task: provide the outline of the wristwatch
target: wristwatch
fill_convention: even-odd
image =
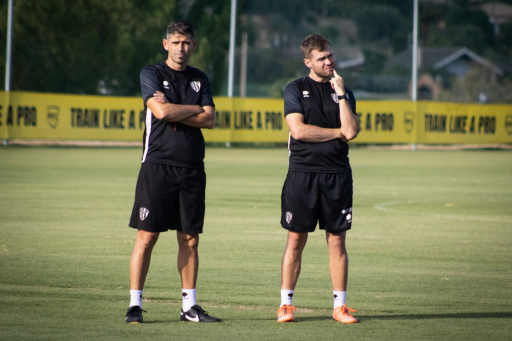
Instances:
[[[338,100],[340,100],[344,99],[348,100],[348,98],[347,94],[343,94],[345,95],[337,95]]]

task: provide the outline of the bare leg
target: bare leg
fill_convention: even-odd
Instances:
[[[299,233],[288,231],[288,238],[282,261],[281,290],[294,290],[301,270],[301,257],[308,238],[308,233]]]
[[[196,285],[199,261],[198,260],[198,251],[199,235],[190,235],[177,231],[177,239],[179,248],[177,262],[178,270],[181,276],[182,286],[183,289],[195,289]]]
[[[326,237],[329,253],[329,265],[333,288],[334,291],[346,291],[348,278],[348,255],[345,246],[346,231],[334,234],[332,233],[326,232]]]
[[[146,279],[150,264],[152,250],[158,239],[160,233],[149,232],[141,230],[138,230],[135,244],[130,263],[130,285],[131,290],[143,290],[144,284]]]

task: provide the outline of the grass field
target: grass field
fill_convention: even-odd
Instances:
[[[208,148],[205,162],[208,180],[205,232],[201,237],[198,301],[210,313],[223,319],[221,324],[207,325],[179,322],[181,288],[176,266],[177,247],[174,232],[163,233],[155,248],[144,294],[145,324],[126,325],[123,318],[129,303],[129,261],[136,232],[127,227],[139,166],[141,148],[62,148],[9,146],[0,149],[0,340],[415,340],[510,340],[512,336],[512,152],[496,150],[478,151],[411,151],[352,149],[350,155],[354,176],[354,223],[347,240],[350,262],[348,306],[358,310],[359,325],[342,325],[331,320],[332,298],[324,234],[319,230],[311,235],[304,254],[303,266],[295,297],[297,324],[277,324],[275,313],[279,305],[280,263],[287,233],[280,227],[280,193],[287,166],[287,149]]]

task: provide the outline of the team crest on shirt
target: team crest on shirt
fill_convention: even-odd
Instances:
[[[199,92],[201,85],[202,84],[198,81],[194,81],[190,82],[190,85],[195,92]]]
[[[339,102],[338,97],[337,99],[337,94],[335,93],[331,93],[331,96],[334,102],[338,104]]]
[[[142,222],[147,216],[148,216],[150,211],[146,208],[145,207],[141,207],[139,211],[139,215]]]
[[[304,98],[308,98],[309,96],[309,92],[307,91],[303,91],[303,96]]]
[[[163,83],[163,85],[165,89],[169,89],[169,82],[166,80],[164,80]]]
[[[289,224],[291,222],[293,215],[291,212],[287,211],[285,217],[287,223]]]

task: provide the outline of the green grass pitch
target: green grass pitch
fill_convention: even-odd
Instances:
[[[145,324],[126,325],[124,316],[129,303],[129,262],[136,232],[127,227],[141,156],[141,148],[65,148],[8,146],[0,149],[0,340],[427,340],[510,340],[512,335],[512,152],[499,150],[461,151],[407,151],[354,148],[350,154],[355,188],[353,229],[348,234],[347,245],[350,257],[348,306],[358,310],[359,325],[343,325],[331,320],[332,296],[324,234],[318,230],[311,235],[303,257],[303,266],[295,297],[297,323],[281,324],[276,322],[280,285],[280,264],[287,234],[280,226],[280,194],[287,168],[287,150],[283,148],[206,148],[207,198],[205,233],[201,236],[198,302],[210,313],[223,319],[221,324],[207,325],[179,322],[181,303],[180,279],[176,269],[177,249],[174,232],[163,233],[155,248],[144,294]]]

